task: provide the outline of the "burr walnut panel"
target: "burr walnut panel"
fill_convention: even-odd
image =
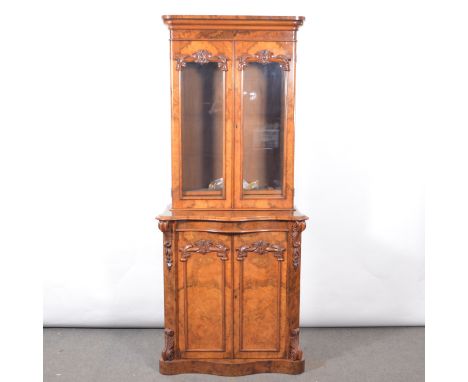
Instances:
[[[195,232],[197,231],[202,232],[223,233],[242,234],[247,233],[270,232],[268,231],[277,232],[288,232],[289,229],[286,221],[262,221],[261,225],[259,225],[258,221],[246,222],[223,222],[191,221],[180,221],[176,228],[176,232],[190,231]]]
[[[232,347],[229,340],[232,324],[231,306],[232,302],[231,283],[230,239],[226,236],[210,234],[201,234],[185,232],[178,237],[179,257],[178,287],[179,295],[179,347],[183,358],[196,358],[209,356],[215,358],[223,358],[231,355]]]
[[[205,30],[171,30],[171,40],[181,40],[185,41],[190,40],[195,40],[199,41],[208,40],[222,40],[245,41],[245,40],[252,41],[296,41],[296,31],[269,31],[235,30],[207,29]]]
[[[307,218],[293,208],[294,184],[294,106],[296,51],[296,33],[305,18],[276,16],[180,16],[162,16],[170,31],[170,45],[172,133],[172,206],[157,218],[163,235],[162,252],[164,275],[164,345],[159,363],[161,374],[200,373],[234,376],[265,372],[299,374],[305,370],[299,340],[299,316],[301,252],[301,236]]]
[[[213,223],[221,234],[197,229],[205,222],[179,222],[175,228],[176,237],[178,278],[178,347],[173,350],[183,358],[203,358],[209,356],[213,358],[280,358],[286,355],[288,324],[286,307],[287,299],[286,283],[291,249],[289,244],[294,231],[288,231],[288,222],[270,222],[269,230],[255,232],[255,222],[239,223]]]
[[[291,220],[275,221],[205,221],[201,220],[161,221],[160,227],[165,233],[166,240],[171,242],[173,267],[165,267],[165,278],[168,287],[167,291],[166,310],[171,317],[166,317],[166,343],[161,362],[175,362],[173,367],[166,364],[160,369],[169,374],[183,366],[175,366],[179,362],[187,367],[187,371],[195,371],[189,360],[237,360],[237,365],[245,365],[240,360],[289,360],[291,374],[300,371],[303,366],[295,366],[294,362],[303,363],[298,334],[299,298],[300,232],[306,227],[303,221],[296,221],[291,214]],[[285,371],[283,363],[273,364],[271,371]],[[176,274],[176,288],[171,286]],[[239,374],[247,366],[239,366]],[[221,370],[214,366],[213,370]],[[173,309],[174,302],[177,308]]]
[[[286,284],[287,244],[287,233],[266,232],[264,233],[239,235],[234,237],[234,246],[237,251],[234,269],[234,294],[235,298],[234,311],[234,350],[236,358],[278,358],[284,355],[285,349],[285,342],[281,340],[285,330]]]

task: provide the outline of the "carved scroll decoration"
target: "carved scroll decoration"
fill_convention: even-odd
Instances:
[[[176,64],[176,70],[179,71],[186,67],[186,62],[194,62],[200,64],[206,64],[210,62],[214,62],[218,63],[218,67],[223,71],[227,71],[228,69],[227,63],[228,59],[225,55],[212,55],[209,51],[205,50],[199,50],[190,55],[179,55],[175,56]]]
[[[288,359],[296,361],[302,359],[302,355],[303,353],[299,346],[299,328],[295,328],[290,331],[289,341],[290,340],[288,351]]]
[[[217,253],[217,255],[222,261],[228,260],[227,254],[229,250],[227,247],[222,244],[214,242],[210,240],[198,240],[198,241],[186,245],[184,248],[180,249],[181,253],[180,261],[185,262],[192,255],[190,254],[196,253],[205,254],[213,252]]]
[[[248,66],[248,62],[257,62],[263,64],[263,65],[274,62],[279,63],[280,67],[285,71],[289,71],[290,69],[289,63],[292,59],[284,55],[274,55],[271,51],[267,50],[262,50],[254,54],[249,54],[243,55],[238,58],[238,69],[241,71]]]
[[[266,253],[271,253],[276,257],[278,261],[284,261],[283,253],[285,249],[275,244],[271,244],[267,242],[263,241],[259,241],[253,243],[249,245],[244,245],[237,249],[238,252],[237,259],[241,261],[244,260],[249,252],[255,253],[261,255],[268,254]]]
[[[306,223],[303,221],[295,221],[292,227],[292,234],[291,232],[293,251],[293,266],[296,271],[300,263],[301,253],[301,233],[306,227]]]
[[[174,330],[168,328],[164,330],[165,340],[165,345],[163,350],[161,354],[163,360],[166,361],[170,361],[174,360],[175,356],[175,334]]]
[[[171,270],[173,265],[172,250],[172,237],[170,227],[170,222],[166,221],[160,221],[158,225],[159,229],[163,232],[163,240],[164,254],[166,265],[169,271]]]

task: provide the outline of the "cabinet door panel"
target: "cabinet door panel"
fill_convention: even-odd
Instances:
[[[287,322],[286,317],[286,294],[287,234],[283,232],[269,232],[265,233],[239,235],[234,238],[235,257],[234,264],[234,353],[236,358],[278,358],[285,355],[285,344],[283,340]]]
[[[173,41],[171,54],[172,66],[172,124],[173,186],[173,208],[232,208],[232,191],[231,187],[232,167],[232,106],[233,102],[232,91],[232,42],[222,41],[211,42],[203,41]]]
[[[183,232],[179,234],[178,245],[178,291],[179,313],[179,346],[182,358],[228,358],[232,356],[232,298],[230,238],[225,235],[195,232]]]
[[[235,56],[236,64],[235,76],[236,100],[235,174],[235,208],[292,208],[293,162],[294,94],[294,42],[238,42],[236,46]]]

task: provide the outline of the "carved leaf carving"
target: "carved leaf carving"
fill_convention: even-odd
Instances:
[[[254,54],[249,54],[243,55],[238,58],[238,69],[242,71],[243,69],[247,67],[249,62],[256,62],[260,63],[264,65],[273,62],[279,63],[280,67],[285,71],[289,71],[290,69],[289,64],[290,58],[284,55],[274,55],[271,51],[267,50],[262,50]]]
[[[180,250],[182,254],[181,255],[180,261],[186,261],[191,255],[193,253],[208,254],[206,253],[216,252],[218,257],[224,261],[228,259],[227,254],[229,250],[227,247],[220,243],[216,243],[210,240],[199,240],[195,242],[188,244]]]
[[[290,337],[289,335],[290,342],[288,352],[288,358],[292,360],[301,360],[303,352],[302,351],[299,346],[299,328],[295,328],[290,331]]]
[[[293,255],[293,265],[294,269],[297,269],[299,265],[300,261],[301,253],[301,232],[305,229],[306,225],[307,224],[303,221],[296,221],[293,225],[292,230],[291,237],[292,235]]]
[[[175,356],[175,334],[174,330],[168,328],[164,330],[165,340],[165,346],[163,350],[161,355],[163,360],[166,361],[170,361],[174,360]]]
[[[210,62],[214,62],[218,63],[218,67],[223,71],[227,71],[228,69],[227,63],[228,59],[225,55],[212,55],[209,51],[205,50],[199,50],[190,55],[178,55],[175,57],[176,63],[176,70],[180,71],[185,67],[187,62],[194,62],[200,64],[206,64]]]
[[[164,256],[166,264],[167,267],[169,271],[172,269],[173,262],[172,255],[172,238],[171,229],[170,231],[171,226],[169,222],[167,221],[160,221],[158,225],[159,229],[163,232],[163,240]]]
[[[249,245],[244,245],[237,249],[238,253],[237,260],[244,260],[248,253],[250,252],[262,255],[269,253],[272,253],[276,257],[278,261],[284,261],[283,254],[285,249],[275,244],[271,244],[267,242],[263,241],[259,241],[253,243]]]

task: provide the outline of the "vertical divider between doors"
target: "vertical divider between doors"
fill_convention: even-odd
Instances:
[[[275,344],[277,351],[280,351],[280,347],[281,329],[282,329],[281,324],[281,306],[282,298],[281,300],[282,288],[282,261],[277,261],[278,273],[278,280],[277,301],[277,312],[276,331],[276,335]]]
[[[187,285],[187,261],[183,262],[183,281],[184,303],[184,349],[186,352],[189,347],[188,344],[188,306]]]
[[[178,244],[178,237],[177,228],[178,222],[174,222],[172,227],[173,249],[173,262],[174,266],[173,283],[172,285],[174,293],[173,292],[174,300],[174,311],[173,315],[174,319],[174,330],[176,331],[175,336],[176,336],[175,340],[178,358],[180,357],[180,345],[179,338],[180,340],[179,325],[179,299],[178,286],[179,281],[178,277],[179,269],[180,263],[179,265]]]
[[[235,291],[234,276],[234,262],[235,256],[234,239],[234,235],[230,235],[231,247],[231,260],[230,258],[231,264],[231,319],[231,350],[230,354],[231,358],[234,358],[234,342],[235,344],[234,337],[235,333],[234,326],[234,320],[235,304],[234,295]]]
[[[231,114],[233,118],[231,138],[232,138],[232,152],[231,150],[233,168],[231,170],[231,208],[235,208],[236,188],[236,183],[237,149],[236,144],[237,126],[237,122],[236,99],[237,95],[236,76],[236,41],[232,41],[232,89],[231,93],[232,97],[232,112]]]

